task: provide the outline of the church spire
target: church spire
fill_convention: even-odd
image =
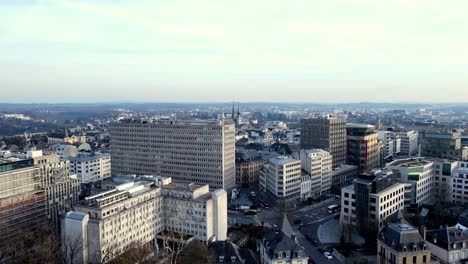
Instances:
[[[235,108],[234,99],[232,103],[232,108],[231,119],[233,119],[234,121],[235,117]]]

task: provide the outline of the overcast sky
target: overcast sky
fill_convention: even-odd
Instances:
[[[0,0],[0,102],[189,101],[230,101],[234,98],[243,101],[350,102],[373,101],[400,102],[427,102],[468,101],[468,0],[290,0],[286,1],[266,0],[212,0],[175,1],[101,0]]]

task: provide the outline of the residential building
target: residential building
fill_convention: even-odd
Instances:
[[[396,220],[399,212],[404,207],[405,189],[405,184],[398,182],[398,174],[388,169],[376,169],[367,174],[362,174],[354,180],[353,185],[342,188],[341,201],[340,226],[351,226],[357,228],[358,232],[365,235],[379,231],[389,219]]]
[[[227,235],[227,193],[221,189],[210,193],[208,185],[203,185],[179,183],[172,183],[171,178],[161,177],[143,177],[133,182],[128,182],[117,186],[113,189],[88,197],[80,204],[75,207],[75,211],[66,215],[63,230],[65,240],[80,238],[83,244],[87,245],[79,254],[84,263],[99,263],[110,260],[122,252],[130,245],[136,243],[157,247],[164,241],[172,241],[183,238],[186,242],[196,238],[201,241],[218,240],[225,240]]]
[[[316,198],[320,197],[320,181],[316,181],[314,182],[309,174],[304,173],[301,175],[300,184],[300,200],[302,201],[306,201],[310,198]]]
[[[468,231],[465,229],[454,227],[446,227],[434,230],[429,230],[425,231],[426,241],[427,245],[431,252],[433,257],[440,263],[445,264],[462,264],[467,262],[468,256]]]
[[[255,150],[243,150],[241,151],[236,151],[235,167],[236,169],[236,185],[238,186],[245,187],[258,186],[258,181],[262,165],[266,162],[262,158],[261,154]]]
[[[208,184],[212,190],[221,189],[229,190],[235,186],[235,127],[231,120],[217,121],[143,120],[124,120],[120,122],[108,124],[111,136],[112,173],[116,175],[163,175],[169,177],[178,182],[202,184]]]
[[[283,263],[290,264],[298,264],[302,263],[304,264],[308,262],[308,258],[303,247],[299,243],[295,234],[285,214],[284,216],[281,231],[273,230],[265,234],[262,238],[259,244],[260,248],[260,264],[279,264]]]
[[[400,143],[398,148],[398,144],[395,148],[395,153],[399,153],[400,156],[407,156],[405,157],[417,155],[419,147],[418,139],[419,135],[418,131],[412,130],[408,131],[391,131],[391,136],[394,140],[398,140],[399,138]],[[398,150],[399,147],[399,152]]]
[[[230,240],[226,240],[224,241],[217,241],[210,243],[208,248],[209,252],[209,257],[211,258],[208,263],[219,264],[229,263],[236,264],[251,264],[258,263],[258,259],[257,254],[250,250],[246,248],[241,248]]]
[[[367,172],[375,168],[380,166],[380,147],[378,143],[378,134],[375,130],[375,126],[364,124],[355,124],[349,123],[346,128],[347,132],[347,148],[346,155],[348,164],[358,166],[360,172]]]
[[[301,160],[301,165],[302,169],[310,176],[311,182],[313,185],[311,191],[315,192],[311,195],[314,197],[322,196],[331,192],[332,182],[332,157],[329,152],[319,149],[308,149],[310,150],[301,149],[296,158]]]
[[[340,165],[345,163],[346,141],[346,119],[339,117],[335,117],[328,115],[330,116],[318,117],[313,117],[301,120],[301,125],[300,148],[303,149],[322,149],[329,152],[332,157],[333,167],[337,167]]]
[[[259,186],[260,192],[263,192],[266,197],[276,201],[281,206],[293,206],[300,201],[300,193],[301,187],[300,183],[301,177],[301,161],[287,156],[279,156],[274,158],[269,159],[267,163],[262,168],[260,175]]]
[[[410,158],[406,159],[399,159],[387,164],[387,167],[392,170],[399,172],[400,178],[400,182],[409,183],[411,187],[411,192],[406,197],[405,205],[408,206],[412,204],[419,206],[423,204],[431,204],[434,200],[434,163],[431,159],[417,158]]]
[[[411,263],[418,264],[427,264],[431,263],[431,252],[425,240],[416,228],[410,225],[402,223],[393,223],[382,228],[377,237],[377,263],[382,264],[407,264]]]
[[[421,155],[426,157],[430,157],[446,159],[463,161],[464,160],[468,160],[468,149],[462,147],[461,142],[461,132],[450,132],[452,133],[433,131],[435,132],[427,132],[422,134],[421,141]]]
[[[70,174],[76,174],[81,183],[84,184],[94,182],[100,182],[106,179],[111,177],[111,158],[110,154],[94,153],[81,153],[74,157],[69,157],[68,159],[70,163]]]

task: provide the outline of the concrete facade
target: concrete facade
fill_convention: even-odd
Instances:
[[[263,167],[260,173],[260,179],[259,183],[260,191],[262,191],[268,196],[285,206],[292,206],[299,202],[301,186],[300,182],[301,178],[301,161],[290,157],[282,156],[269,159],[267,163]]]
[[[187,183],[208,184],[213,190],[222,188],[228,190],[234,187],[235,183],[235,127],[231,121],[197,121],[153,120],[149,121],[139,120],[127,120],[109,125],[111,137],[112,173],[116,175],[163,175],[171,178],[175,181]]]
[[[301,120],[301,126],[300,149],[322,149],[327,151],[332,155],[333,163],[333,167],[337,167],[341,164],[345,164],[346,138],[346,119],[339,117],[326,116],[324,117],[314,117]]]
[[[70,173],[76,174],[81,183],[86,184],[84,183],[98,182],[111,177],[111,158],[110,154],[94,153],[96,154],[78,155],[67,159],[70,161]]]
[[[137,243],[157,247],[158,241],[176,239],[181,235],[185,240],[196,239],[203,241],[214,240],[225,240],[227,235],[227,193],[222,189],[210,193],[208,185],[202,185],[178,183],[172,183],[170,178],[159,177],[147,178],[146,179],[122,184],[111,190],[88,197],[79,205],[75,206],[75,215],[89,216],[89,221],[85,223],[76,221],[75,217],[71,217],[67,214],[63,231],[65,238],[86,237],[88,246],[81,253],[84,259],[87,255],[90,263],[99,263],[110,260],[124,251],[130,244]],[[77,235],[77,230],[81,230],[82,233]]]

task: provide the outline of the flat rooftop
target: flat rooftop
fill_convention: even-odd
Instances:
[[[300,160],[297,160],[293,158],[285,156],[279,156],[277,157],[276,157],[269,159],[270,162],[277,165],[282,165],[295,162],[299,162],[300,164]]]
[[[432,162],[432,161],[424,159],[425,158],[409,158],[411,159],[406,159],[396,160],[388,164],[387,166],[409,167],[413,167],[422,166],[426,165]]]

